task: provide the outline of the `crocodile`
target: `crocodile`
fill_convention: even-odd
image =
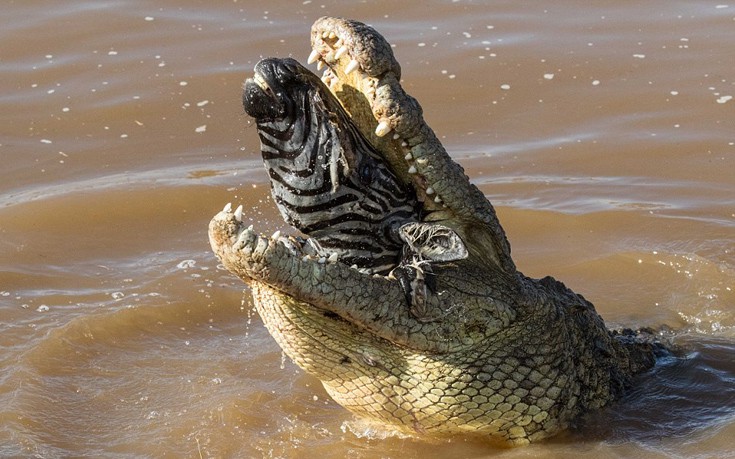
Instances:
[[[225,267],[250,285],[255,306],[267,329],[284,351],[300,368],[318,378],[334,401],[356,414],[400,431],[426,436],[470,435],[508,446],[525,445],[551,436],[573,425],[583,414],[610,404],[633,386],[635,376],[653,367],[664,349],[653,334],[609,330],[591,303],[552,277],[531,279],[516,269],[508,241],[493,206],[446,151],[424,119],[422,108],[401,86],[401,69],[387,40],[371,27],[349,19],[322,17],[312,25],[309,62],[325,72],[320,78],[293,59],[268,58],[256,64],[254,76],[246,81],[243,94],[244,109],[255,119],[275,201],[284,219],[301,234],[265,236],[243,222],[243,208],[228,205],[209,222],[211,248]]]

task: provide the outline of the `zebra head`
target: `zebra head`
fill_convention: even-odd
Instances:
[[[262,156],[271,180],[272,195],[285,221],[310,237],[318,256],[336,257],[344,263],[376,273],[388,273],[400,260],[403,243],[398,230],[401,225],[418,220],[420,207],[413,188],[397,179],[390,167],[358,130],[339,102],[319,78],[293,59],[267,58],[256,64],[254,77],[245,81],[243,100],[245,111],[255,119],[261,143]]]

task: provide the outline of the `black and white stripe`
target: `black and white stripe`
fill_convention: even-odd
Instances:
[[[354,125],[339,104],[315,76],[286,89],[295,108],[282,119],[258,121],[262,155],[271,180],[272,192],[280,211],[287,222],[312,238],[329,254],[337,253],[341,262],[385,274],[399,262],[403,244],[397,233],[398,227],[404,223],[417,220],[419,207],[413,190],[399,181]]]

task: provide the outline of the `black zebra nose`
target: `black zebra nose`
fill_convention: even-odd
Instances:
[[[319,82],[319,78],[312,74],[296,60],[291,58],[266,58],[256,64],[254,77],[245,81],[243,96],[243,105],[247,113],[258,121],[270,121],[282,119],[291,116],[300,116],[296,101],[299,92],[313,90]]]
[[[259,121],[269,121],[281,119],[287,116],[293,104],[291,94],[293,90],[293,82],[298,63],[292,59],[286,59],[266,58],[256,64],[254,77],[246,80],[243,93],[243,106],[247,114]]]
[[[280,98],[275,96],[275,93],[268,87],[264,87],[258,83],[256,79],[248,79],[245,83],[243,93],[243,105],[245,112],[257,121],[264,121],[282,118],[285,112],[285,106]]]
[[[294,86],[303,84],[301,75],[309,72],[299,62],[291,58],[265,58],[258,62],[255,67],[255,72],[256,76],[260,76],[276,93],[285,91]]]

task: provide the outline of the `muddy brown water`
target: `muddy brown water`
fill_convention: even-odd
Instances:
[[[433,1],[406,7],[397,2],[250,1],[30,1],[4,2],[0,34],[0,457],[292,457],[296,458],[533,457],[735,457],[735,83],[735,4],[702,1],[594,2],[493,2]],[[306,61],[310,23],[323,14],[353,17],[376,26],[395,46],[407,90],[421,101],[427,118],[449,150],[496,206],[520,269],[531,276],[553,275],[593,301],[611,326],[669,325],[685,357],[663,361],[621,403],[585,418],[577,428],[550,441],[522,449],[497,450],[478,440],[403,437],[355,418],[328,398],[318,382],[290,363],[264,329],[241,282],[220,268],[207,245],[207,221],[229,201],[245,204],[247,217],[266,234],[284,226],[270,199],[256,133],[240,106],[241,83],[261,56],[290,56]]]

